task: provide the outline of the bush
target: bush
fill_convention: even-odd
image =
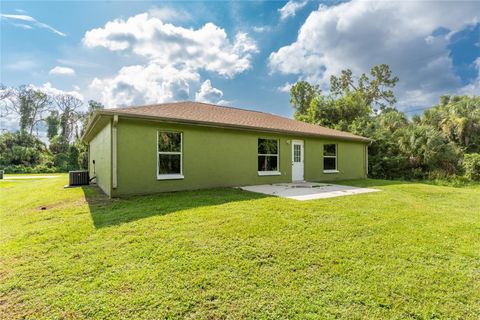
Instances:
[[[10,166],[8,165],[34,166],[39,164],[42,153],[46,152],[46,146],[37,138],[27,133],[21,132],[11,133],[7,132],[0,135],[0,165]]]
[[[463,164],[466,178],[473,181],[480,181],[480,153],[473,153],[471,154],[465,154]]]

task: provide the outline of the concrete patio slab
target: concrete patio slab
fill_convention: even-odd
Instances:
[[[301,201],[318,199],[322,199],[343,196],[367,193],[381,191],[377,189],[348,186],[324,183],[301,182],[299,183],[287,183],[263,185],[247,186],[241,187],[243,190],[292,199]]]

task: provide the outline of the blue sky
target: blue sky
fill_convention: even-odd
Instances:
[[[85,100],[94,99],[102,102],[108,107],[189,99],[249,108],[287,116],[292,114],[287,90],[290,84],[302,78],[317,83],[327,91],[329,76],[349,67],[358,75],[376,64],[387,63],[400,78],[396,92],[399,108],[411,114],[435,103],[441,94],[480,94],[480,1],[456,1],[382,1],[321,2],[297,1],[241,2],[178,2],[118,1],[101,2],[89,1],[15,2],[1,1],[1,83],[10,86],[29,84],[57,93],[63,91],[72,93]]]

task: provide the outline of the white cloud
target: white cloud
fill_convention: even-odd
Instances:
[[[271,30],[271,27],[269,26],[255,26],[252,28],[254,32],[258,33],[262,33],[267,32]]]
[[[103,79],[95,78],[91,83],[90,87],[101,92],[101,100],[107,108],[111,108],[120,106],[137,105],[147,103],[156,103],[169,101],[184,100],[189,97],[190,83],[199,81],[200,77],[198,73],[192,70],[186,69],[180,70],[172,66],[162,67],[156,64],[152,63],[146,66],[138,65],[129,66],[121,68],[117,75],[111,78]]]
[[[164,22],[171,21],[188,21],[192,20],[192,17],[190,13],[186,11],[177,9],[174,9],[170,7],[163,6],[161,7],[154,7],[149,10],[148,11],[151,17],[154,17],[159,19]]]
[[[300,1],[289,0],[283,7],[277,10],[279,11],[281,20],[285,20],[289,17],[291,17],[295,16],[297,11],[303,8],[308,2],[308,0]]]
[[[268,59],[271,70],[286,74],[296,74],[301,78],[321,84],[325,89],[328,85],[330,75],[339,73],[341,69],[350,68],[356,75],[368,71],[372,66],[385,63],[390,65],[394,73],[400,77],[397,89],[400,107],[405,108],[412,105],[422,105],[436,102],[441,94],[461,87],[461,81],[454,71],[448,48],[449,37],[454,33],[480,21],[480,2],[462,2],[462,6],[454,2],[398,1],[385,1],[379,2],[354,0],[350,2],[328,7],[320,5],[318,10],[311,13],[301,28],[296,41],[272,53]],[[448,29],[450,34],[433,36],[432,32],[441,27]]]
[[[223,96],[223,92],[220,90],[216,88],[212,87],[211,82],[210,80],[205,80],[202,84],[198,92],[196,92],[195,96],[195,100],[201,102],[211,103],[216,104],[220,103],[221,100]]]
[[[251,65],[252,54],[258,52],[255,42],[245,33],[237,33],[233,39],[229,39],[225,31],[212,23],[208,23],[198,29],[185,28],[166,23],[149,13],[142,13],[126,20],[118,19],[106,23],[104,27],[87,31],[82,41],[87,48],[104,47],[111,51],[130,52],[146,61],[144,65],[139,64],[122,67],[117,74],[109,78],[101,79],[95,78],[89,88],[100,92],[102,102],[108,107],[153,103],[189,99],[191,85],[199,83],[200,79],[199,71],[213,72],[226,78],[230,78],[249,69]]]
[[[65,37],[67,35],[66,34],[56,29],[45,23],[39,21],[32,17],[28,15],[23,14],[17,15],[19,14],[0,14],[0,16],[2,20],[4,19],[12,22],[15,21],[20,21],[25,22],[19,25],[18,23],[12,23],[15,25],[20,27],[25,28],[26,23],[30,23],[30,28],[32,27],[31,25],[37,26],[37,27],[46,29],[58,35]]]
[[[290,90],[293,84],[288,82],[285,83],[285,84],[277,88],[278,90],[278,91],[286,93],[290,93]]]
[[[160,19],[150,16],[147,12],[130,18],[126,20],[118,19],[108,22],[104,27],[87,31],[83,39],[84,45],[90,48],[103,47],[113,51],[119,51],[130,50],[137,55],[153,61],[161,66],[171,65],[181,65],[189,69],[203,69],[214,72],[226,77],[232,77],[237,74],[243,72],[251,67],[251,54],[258,51],[255,43],[244,33],[238,33],[233,41],[229,40],[225,31],[212,23],[208,23],[197,30],[175,26],[168,23],[163,23]]]
[[[67,94],[72,96],[80,100],[84,101],[84,99],[83,95],[79,92],[78,87],[73,90],[70,91],[66,90],[62,90],[54,87],[51,82],[47,82],[40,86],[30,85],[32,88],[40,90],[48,94],[53,95],[60,95]]]
[[[56,66],[49,71],[49,74],[58,75],[62,75],[71,76],[75,75],[75,70],[71,68],[67,67]]]
[[[33,29],[32,26],[26,24],[20,23],[13,23],[14,26],[24,29],[28,30]]]
[[[474,64],[477,71],[477,77],[469,84],[463,87],[460,91],[462,94],[479,96],[480,94],[480,57],[479,57],[475,60]]]

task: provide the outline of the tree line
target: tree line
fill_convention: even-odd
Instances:
[[[87,124],[95,110],[104,108],[102,104],[91,100],[85,105],[81,99],[69,94],[52,94],[30,86],[21,86],[14,88],[0,85],[0,110],[2,117],[11,116],[18,120],[18,130],[14,132],[3,131],[0,135],[0,168],[9,173],[25,173],[62,172],[79,169],[86,169],[88,165],[88,151],[86,146],[80,139]],[[39,132],[46,132],[45,142],[40,139]]]
[[[480,180],[480,97],[458,96],[447,95],[440,97],[438,104],[427,109],[420,115],[415,115],[410,119],[402,112],[395,107],[397,101],[393,90],[399,79],[393,75],[388,65],[382,64],[372,68],[369,74],[362,74],[358,77],[354,76],[351,70],[343,70],[339,75],[330,77],[330,89],[328,94],[323,93],[318,86],[305,81],[299,81],[291,87],[290,93],[295,119],[306,122],[349,132],[373,139],[369,149],[369,175],[374,178],[395,179],[457,179]]]
[[[393,91],[399,79],[393,75],[388,65],[374,66],[369,73],[356,77],[349,68],[331,77],[329,91],[325,94],[318,86],[305,81],[300,81],[293,85],[290,91],[290,101],[295,111],[294,116],[297,120],[349,132],[373,139],[369,147],[369,176],[374,178],[395,179],[449,179],[480,180],[480,96],[439,96],[439,103],[410,118],[395,107],[397,100]],[[0,168],[9,173],[22,172],[62,172],[70,170],[88,168],[88,148],[79,140],[94,111],[105,107],[101,104],[91,100],[85,105],[80,99],[68,94],[53,94],[28,86],[12,88],[1,85],[0,90],[0,113],[14,115],[18,122],[19,131],[0,133]],[[39,127],[46,133],[47,144],[40,140],[38,132]]]

